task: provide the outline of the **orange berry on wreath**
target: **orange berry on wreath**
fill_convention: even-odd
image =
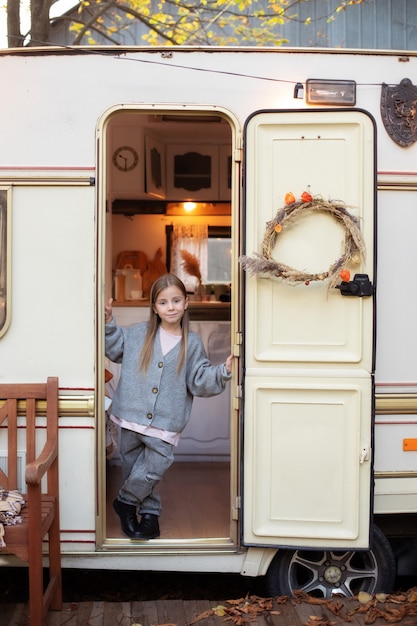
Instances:
[[[280,233],[282,230],[282,226],[281,224],[277,224],[274,229],[274,230],[276,233]]]
[[[342,280],[342,281],[349,282],[350,280],[350,271],[346,269],[342,270],[341,270],[339,275]]]
[[[293,193],[291,192],[287,192],[285,195],[285,204],[288,205],[293,204],[296,200],[296,199]]]

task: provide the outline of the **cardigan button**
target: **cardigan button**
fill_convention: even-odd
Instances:
[[[159,362],[158,365],[159,368],[162,368],[163,366],[163,362]]]
[[[148,419],[152,419],[153,416],[152,413],[148,413],[147,416]]]
[[[158,388],[156,387],[155,386],[152,390],[153,393],[156,394],[158,393]]]

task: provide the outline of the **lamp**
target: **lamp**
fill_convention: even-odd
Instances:
[[[356,102],[356,82],[352,80],[338,80],[316,79],[308,79],[306,82],[306,103],[311,104],[333,105],[336,104],[353,106]]]

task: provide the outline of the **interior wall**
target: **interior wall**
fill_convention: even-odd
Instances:
[[[145,253],[150,260],[154,259],[156,251],[161,247],[162,253],[162,260],[166,263],[166,241],[165,228],[167,225],[179,223],[190,224],[204,224],[208,223],[208,216],[183,217],[179,216],[149,215],[137,215],[130,217],[126,217],[122,215],[113,215],[112,222],[112,268],[115,269],[118,255],[121,251],[130,250],[140,250]],[[231,216],[210,216],[209,220],[209,225],[214,226],[227,226],[231,225]]]

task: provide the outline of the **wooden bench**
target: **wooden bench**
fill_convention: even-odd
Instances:
[[[1,449],[7,444],[7,471],[0,470],[0,484],[4,489],[11,490],[26,491],[19,488],[19,465],[22,461],[22,451],[26,451],[26,465],[23,469],[27,493],[23,493],[26,503],[21,512],[22,523],[5,527],[5,547],[1,548],[1,552],[14,555],[28,564],[29,576],[30,626],[42,626],[49,609],[62,610],[62,591],[59,508],[58,455],[58,377],[49,377],[46,383],[22,384],[0,384],[0,433]],[[47,539],[49,546],[49,575],[44,584],[43,557],[43,543]]]

